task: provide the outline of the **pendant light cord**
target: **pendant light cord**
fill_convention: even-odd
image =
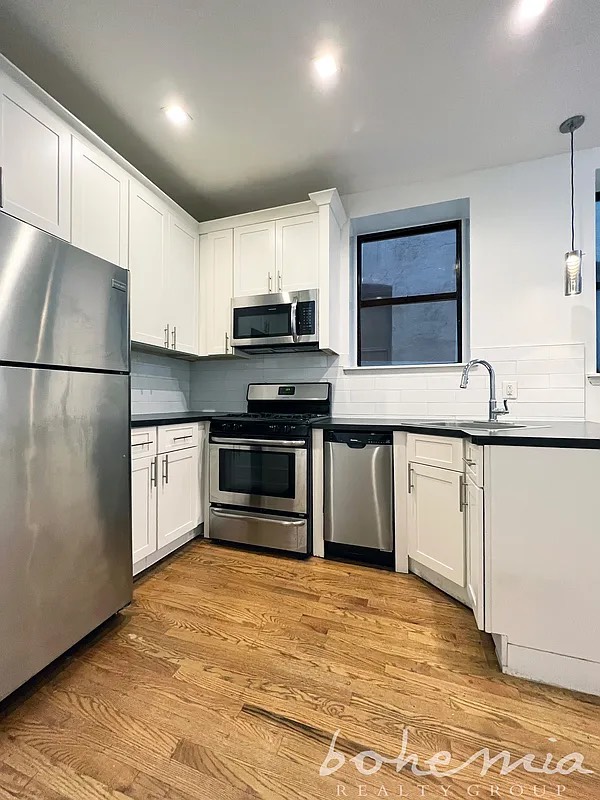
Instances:
[[[574,196],[574,131],[571,127],[570,135],[571,151],[570,149],[571,157],[571,251],[574,251],[575,247],[575,219]]]

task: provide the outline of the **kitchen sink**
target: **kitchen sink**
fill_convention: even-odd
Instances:
[[[424,423],[435,427],[464,428],[488,431],[497,431],[515,429],[520,429],[532,427],[522,423],[503,421],[467,420],[461,419],[455,420],[428,420]]]

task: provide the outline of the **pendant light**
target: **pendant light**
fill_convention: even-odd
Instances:
[[[574,195],[574,132],[582,126],[585,120],[584,115],[576,115],[565,120],[559,127],[561,133],[570,135],[570,168],[571,202],[571,250],[565,254],[565,296],[581,294],[582,290],[582,278],[581,271],[583,251],[575,249],[575,218]]]

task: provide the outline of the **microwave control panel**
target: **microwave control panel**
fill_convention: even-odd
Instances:
[[[299,336],[308,335],[314,335],[316,332],[316,304],[314,300],[313,301],[299,302],[297,305],[297,333]]]

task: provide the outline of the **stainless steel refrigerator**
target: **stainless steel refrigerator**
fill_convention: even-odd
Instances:
[[[130,522],[129,345],[128,272],[0,212],[0,699],[5,697],[129,602],[133,591]]]

